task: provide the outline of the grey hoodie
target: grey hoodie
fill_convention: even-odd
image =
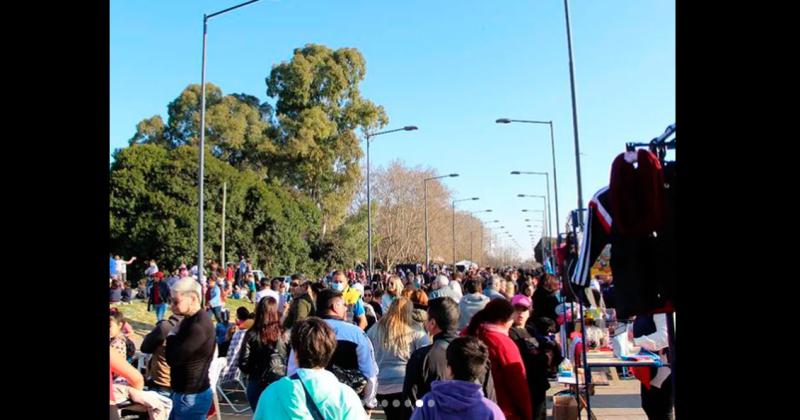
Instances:
[[[459,304],[460,316],[459,314],[458,329],[460,332],[467,325],[474,314],[484,308],[491,299],[481,293],[476,293],[474,294],[470,294],[464,295]]]

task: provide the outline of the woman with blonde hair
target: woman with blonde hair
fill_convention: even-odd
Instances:
[[[400,278],[395,275],[391,275],[387,280],[386,284],[386,288],[381,304],[383,312],[386,313],[389,307],[393,301],[400,297],[403,292],[404,288],[403,284]]]
[[[406,366],[411,354],[416,350],[430,344],[430,340],[427,334],[413,319],[413,303],[407,298],[401,297],[394,300],[383,317],[368,330],[367,334],[373,345],[375,353],[375,359],[378,365],[378,378],[377,401],[383,407],[387,420],[401,419],[405,418],[404,409],[403,386],[405,378]]]

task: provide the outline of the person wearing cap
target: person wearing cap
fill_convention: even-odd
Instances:
[[[152,290],[149,294],[148,301],[148,307],[152,305],[156,313],[157,322],[163,320],[168,304],[170,292],[167,282],[163,280],[164,276],[162,272],[158,271],[153,274],[153,279]]]
[[[429,293],[429,300],[435,299],[441,297],[448,297],[452,299],[456,302],[459,302],[461,298],[449,285],[450,281],[447,276],[439,274],[436,278],[432,284],[434,290]]]
[[[518,347],[524,363],[533,413],[533,420],[546,420],[546,392],[550,387],[548,379],[548,368],[551,356],[541,348],[540,343],[525,329],[530,313],[532,302],[530,298],[522,294],[517,294],[511,301],[514,308],[513,324],[509,331],[509,336]]]

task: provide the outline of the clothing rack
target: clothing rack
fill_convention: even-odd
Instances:
[[[636,142],[626,142],[626,152],[634,152],[637,147],[648,147],[651,152],[657,155],[663,168],[666,156],[666,150],[674,150],[676,146],[676,139],[668,140],[676,131],[676,123],[667,126],[663,133],[646,143]],[[668,344],[669,351],[668,356],[668,362],[671,372],[673,410],[677,413],[677,407],[675,403],[675,395],[677,391],[676,382],[676,363],[677,355],[675,349],[675,312],[666,313],[667,322]],[[592,418],[590,389],[591,383],[591,369],[588,364],[588,359],[586,349],[586,331],[583,314],[583,301],[578,297],[579,308],[580,312],[582,350],[582,364],[585,376],[585,400],[588,420]],[[579,223],[575,223],[582,209],[571,211],[572,231],[577,241],[577,230]],[[580,408],[580,388],[576,366],[575,370],[576,384],[576,397],[579,409],[578,418],[581,419]],[[573,311],[572,323],[576,318]],[[571,289],[571,284],[568,280],[568,284]]]

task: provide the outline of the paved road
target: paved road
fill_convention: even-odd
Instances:
[[[630,379],[620,381],[608,386],[597,386],[595,395],[591,397],[592,410],[598,420],[648,420],[640,405],[639,386],[638,380]],[[223,403],[221,407],[223,420],[239,420],[252,418],[252,414],[249,410],[241,414],[234,414],[228,405]],[[240,408],[247,405],[243,392],[233,393],[235,403],[241,403]],[[551,382],[552,388],[547,392],[549,396],[563,389],[563,385]],[[378,420],[386,419],[381,410],[372,413],[371,419]],[[548,420],[552,420],[552,399],[548,398]],[[586,419],[585,410],[581,414],[582,419]]]

